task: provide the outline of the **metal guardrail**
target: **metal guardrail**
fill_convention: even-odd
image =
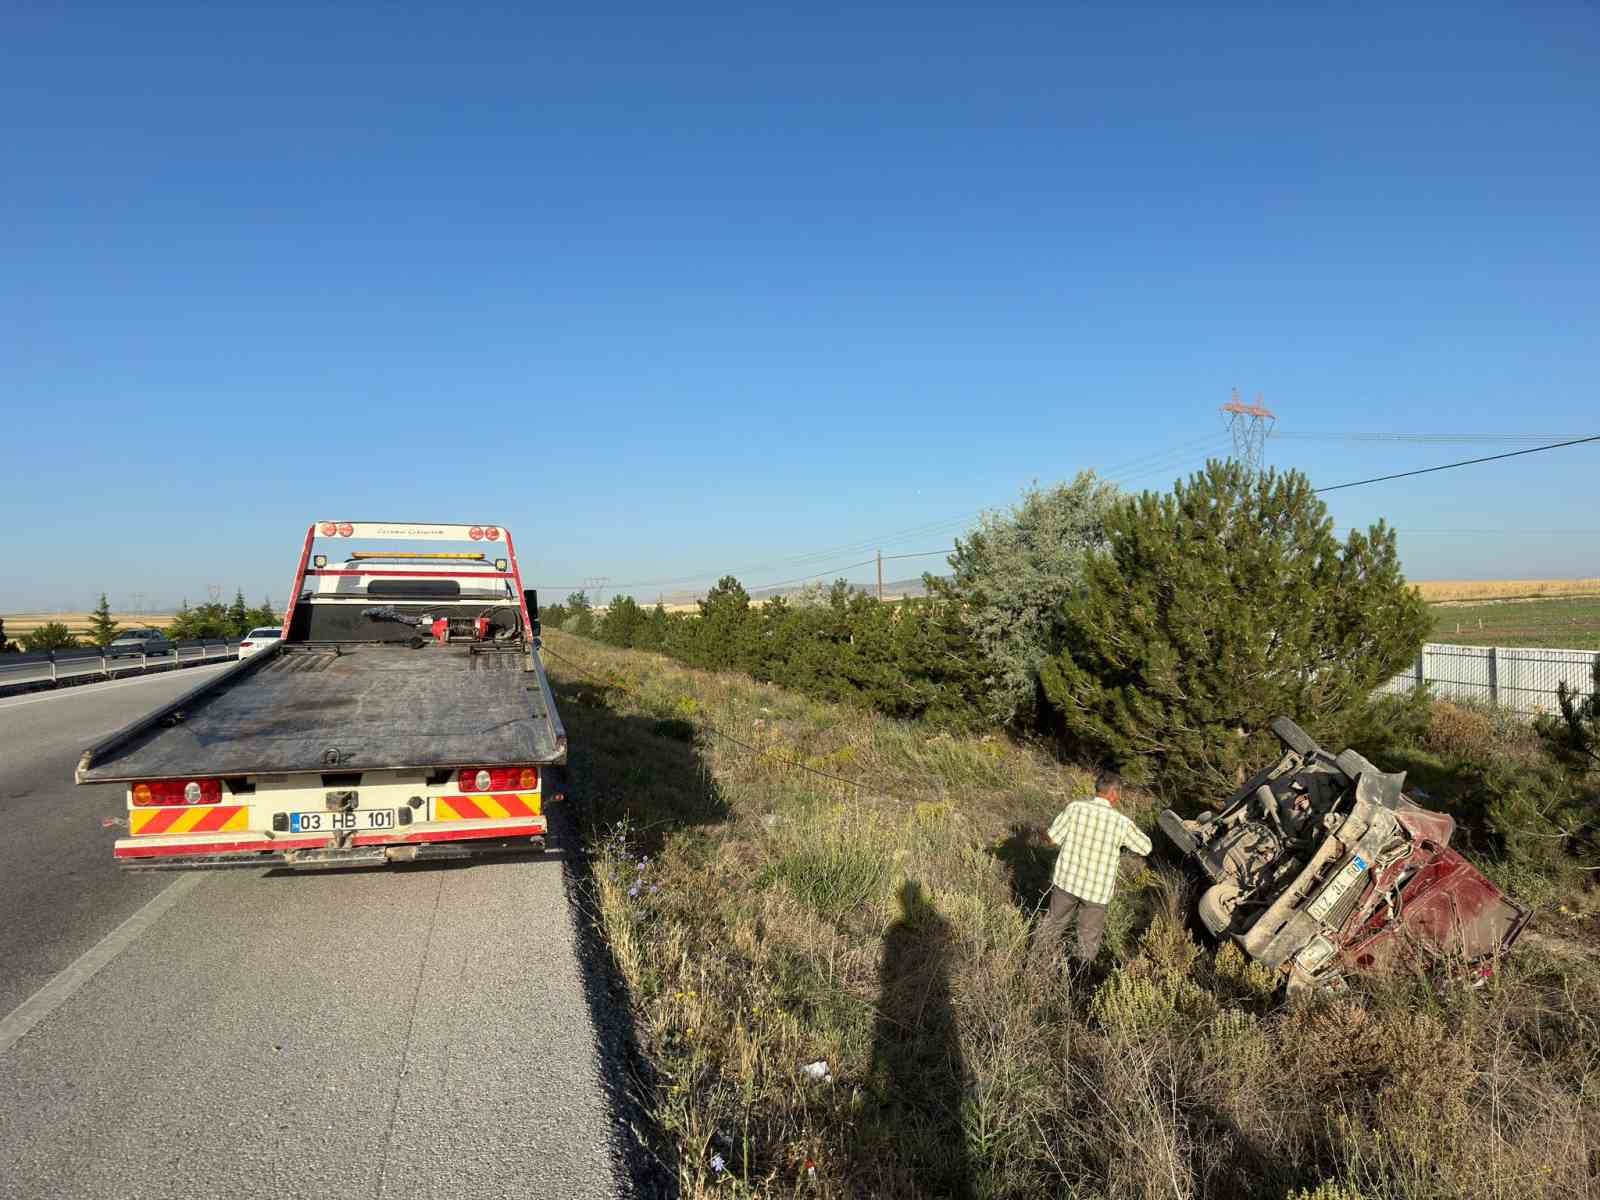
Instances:
[[[75,648],[23,654],[0,654],[0,689],[21,685],[52,684],[94,677],[107,679],[157,670],[194,666],[237,658],[239,639],[198,639],[174,643],[172,651],[161,654],[136,653],[113,656],[98,647]]]

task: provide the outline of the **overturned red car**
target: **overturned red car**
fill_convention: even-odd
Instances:
[[[1353,749],[1330,755],[1288,717],[1278,717],[1270,726],[1286,749],[1280,760],[1245,783],[1220,810],[1187,821],[1168,808],[1158,818],[1162,832],[1212,880],[1199,902],[1199,918],[1214,937],[1230,937],[1253,959],[1283,974],[1289,990],[1340,983],[1350,973],[1427,970],[1438,967],[1483,974],[1511,947],[1528,923],[1532,911],[1507,896],[1448,844],[1455,825],[1452,817],[1420,807],[1403,792],[1404,773],[1384,774]]]

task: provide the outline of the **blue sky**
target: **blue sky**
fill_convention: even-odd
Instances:
[[[754,586],[857,560],[854,544],[907,553],[942,548],[971,513],[1092,466],[1136,486],[1163,486],[1225,444],[1218,408],[1235,386],[1275,408],[1282,431],[1342,436],[1275,440],[1268,459],[1327,484],[1516,446],[1359,443],[1342,434],[1600,433],[1600,19],[1592,5],[1145,7],[914,5],[291,6],[13,5],[0,51],[0,99],[11,118],[0,151],[0,395],[4,400],[1,610],[86,606],[95,596],[203,599],[208,581],[282,599],[306,523],[316,518],[494,521],[515,530],[529,581],[555,589],[603,575],[651,598],[672,580],[733,569]],[[1340,524],[1390,518],[1414,578],[1600,575],[1594,445],[1330,495]]]

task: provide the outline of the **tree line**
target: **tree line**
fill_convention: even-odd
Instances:
[[[1425,605],[1401,573],[1393,530],[1381,523],[1338,539],[1325,505],[1301,473],[1253,472],[1236,462],[1214,461],[1167,493],[1124,494],[1087,471],[1057,488],[1029,490],[1012,510],[986,513],[966,538],[955,541],[947,577],[925,576],[926,596],[885,604],[843,582],[755,605],[737,579],[726,577],[688,614],[645,609],[623,595],[598,614],[582,592],[545,612],[551,624],[616,645],[661,651],[691,666],[736,670],[820,697],[954,727],[997,727],[1057,737],[1083,758],[1116,766],[1138,782],[1184,789],[1229,787],[1245,767],[1272,755],[1269,720],[1284,712],[1333,743],[1369,714],[1373,690],[1415,658],[1430,626]]]
[[[987,513],[952,550],[947,577],[925,576],[926,596],[885,603],[841,580],[756,604],[734,577],[724,577],[690,613],[645,608],[623,595],[599,612],[582,592],[545,611],[547,623],[618,646],[658,651],[694,667],[734,670],[824,699],[954,728],[1003,728],[1020,737],[1049,739],[1074,761],[1111,766],[1179,803],[1225,797],[1280,749],[1268,726],[1278,713],[1290,715],[1325,745],[1394,753],[1396,762],[1441,760],[1438,780],[1471,843],[1519,873],[1520,884],[1537,889],[1600,867],[1600,670],[1588,692],[1562,688],[1558,711],[1532,726],[1543,752],[1528,750],[1523,732],[1500,731],[1493,714],[1431,701],[1423,688],[1402,696],[1376,696],[1377,688],[1412,663],[1430,628],[1427,606],[1400,570],[1394,531],[1382,522],[1337,539],[1326,507],[1301,473],[1253,472],[1232,461],[1213,462],[1166,493],[1122,494],[1086,471],[1069,484],[1027,492],[1011,510]]]
[[[277,625],[278,618],[269,599],[254,607],[247,604],[241,588],[230,605],[212,601],[191,608],[186,599],[177,614],[163,623],[154,619],[131,628],[157,628],[173,641],[241,637],[253,628]],[[113,619],[107,596],[103,591],[95,609],[91,612],[86,633],[80,636],[63,622],[45,622],[14,641],[8,639],[0,620],[0,652],[34,652],[90,646],[105,648],[124,630],[121,624]]]

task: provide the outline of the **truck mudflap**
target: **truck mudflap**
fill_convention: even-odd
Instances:
[[[466,821],[410,827],[405,833],[350,834],[342,836],[285,837],[266,833],[204,835],[200,834],[160,835],[117,839],[114,848],[115,861],[125,870],[161,870],[284,867],[295,869],[317,869],[497,855],[542,853],[548,825],[542,816],[520,821]]]

